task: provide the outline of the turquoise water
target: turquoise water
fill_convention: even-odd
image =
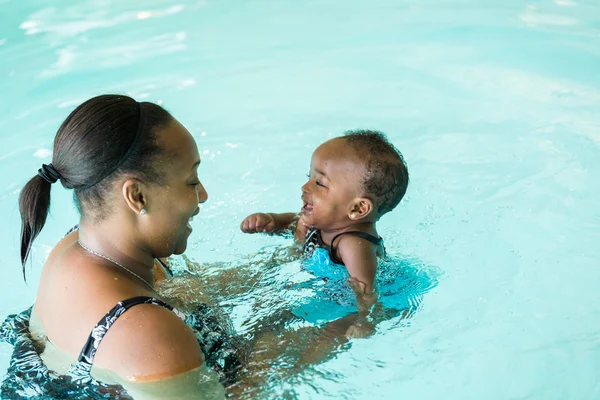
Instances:
[[[354,342],[348,350],[295,379],[292,392],[299,398],[411,397],[422,399],[600,399],[600,303],[599,299],[600,177],[600,4],[594,1],[561,0],[549,1],[400,0],[356,1],[147,1],[136,6],[109,0],[60,1],[56,2],[0,0],[0,171],[3,183],[0,189],[2,276],[0,280],[0,317],[32,305],[44,256],[77,218],[68,191],[53,187],[52,216],[36,244],[27,286],[22,282],[18,256],[19,221],[17,199],[20,188],[50,156],[53,136],[68,112],[87,97],[106,92],[128,93],[140,100],[160,102],[194,133],[204,158],[200,173],[210,197],[195,222],[189,258],[206,261],[238,261],[265,245],[277,245],[282,239],[242,235],[237,226],[250,211],[296,211],[311,152],[321,141],[354,127],[382,129],[405,155],[413,178],[405,202],[381,221],[379,228],[390,253],[434,266],[441,272],[437,286],[423,297],[422,307],[407,324],[384,323],[375,337]],[[10,347],[0,344],[0,375],[7,369]],[[291,387],[291,382],[275,384],[273,392]]]

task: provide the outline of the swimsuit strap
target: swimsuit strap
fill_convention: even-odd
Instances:
[[[383,245],[383,239],[367,233],[359,231],[349,231],[343,232],[338,234],[334,236],[331,242],[331,246],[329,248],[329,254],[330,258],[333,262],[337,264],[344,265],[343,261],[339,259],[336,255],[335,246],[334,248],[335,241],[339,238],[344,235],[349,235],[359,237],[368,241],[376,245]]]
[[[348,232],[343,232],[338,234],[332,239],[331,246],[333,247],[336,240],[338,238],[344,235],[350,235],[359,237],[369,241],[370,242],[376,245],[380,245],[383,241],[384,240],[380,237],[376,237],[370,234],[364,232],[358,231],[346,231]]]
[[[63,238],[67,236],[73,232],[79,229],[79,224],[77,224],[71,228],[63,237]]]
[[[171,278],[172,276],[173,278],[173,273],[169,266],[165,263],[159,258],[157,258],[158,261],[164,269],[168,272],[167,277]]]
[[[175,311],[173,307],[156,298],[145,296],[138,296],[121,301],[106,314],[96,325],[90,334],[78,358],[78,361],[72,368],[79,376],[90,373],[94,358],[97,350],[100,344],[107,332],[117,319],[126,312],[130,308],[140,304],[152,304],[160,306],[171,311]]]

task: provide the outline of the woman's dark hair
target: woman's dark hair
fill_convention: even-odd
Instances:
[[[156,132],[173,120],[172,116],[160,106],[147,102],[139,103],[130,97],[122,95],[101,95],[88,100],[76,108],[61,125],[55,137],[52,163],[48,166],[43,166],[39,174],[35,176],[24,186],[19,198],[19,206],[22,222],[20,255],[25,279],[25,264],[30,254],[33,242],[44,226],[50,206],[51,182],[57,179],[47,179],[49,169],[66,189],[74,189],[74,195],[77,206],[83,218],[98,220],[104,218],[107,207],[107,190],[116,178],[125,174],[142,179],[148,183],[161,183],[161,177],[156,165],[156,156],[162,152],[156,139]]]

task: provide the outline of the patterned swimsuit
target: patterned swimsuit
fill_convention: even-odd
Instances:
[[[330,245],[325,244],[322,238],[320,229],[309,228],[307,232],[303,250],[306,258],[302,264],[302,270],[308,273],[304,279],[295,284],[295,296],[293,300],[292,313],[307,323],[314,326],[322,326],[327,323],[356,312],[356,297],[348,283],[350,275],[342,260],[336,255],[340,237],[347,235],[359,237],[381,247],[384,255],[383,239],[363,232],[357,231],[342,232],[333,237]]]
[[[95,380],[90,374],[96,351],[105,334],[119,317],[131,307],[141,304],[152,304],[171,310],[193,329],[208,366],[217,372],[224,386],[233,383],[240,368],[243,355],[234,338],[230,337],[219,324],[207,306],[201,306],[193,313],[186,315],[158,299],[149,297],[135,297],[120,302],[104,316],[92,331],[76,362],[64,376],[56,375],[44,365],[40,355],[43,351],[40,344],[32,338],[29,327],[32,308],[16,315],[9,315],[0,327],[0,342],[6,341],[14,347],[8,371],[0,390],[0,398],[7,399],[35,398],[40,399],[125,399],[130,398],[121,386],[104,384]]]
[[[314,253],[315,249],[320,248],[327,250],[329,257],[334,264],[344,265],[343,261],[339,259],[336,255],[335,247],[334,247],[337,240],[344,235],[356,236],[366,240],[376,245],[382,246],[384,255],[386,250],[383,246],[383,239],[380,237],[376,237],[367,233],[358,231],[353,231],[343,232],[336,235],[333,238],[330,246],[325,244],[322,239],[320,230],[313,228],[308,228],[306,235],[305,243],[303,249],[306,256],[309,257]]]

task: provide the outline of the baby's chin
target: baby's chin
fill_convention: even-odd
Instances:
[[[300,220],[299,219],[299,224],[303,224],[304,226],[308,228],[320,230],[324,230],[326,231],[330,229],[330,227],[326,225],[320,224],[319,224],[317,220],[316,222],[310,213],[309,215],[302,214]]]
[[[301,216],[299,222],[300,223],[308,227],[313,227],[314,223],[312,216],[311,214],[307,215],[307,213],[303,212],[302,211]]]

